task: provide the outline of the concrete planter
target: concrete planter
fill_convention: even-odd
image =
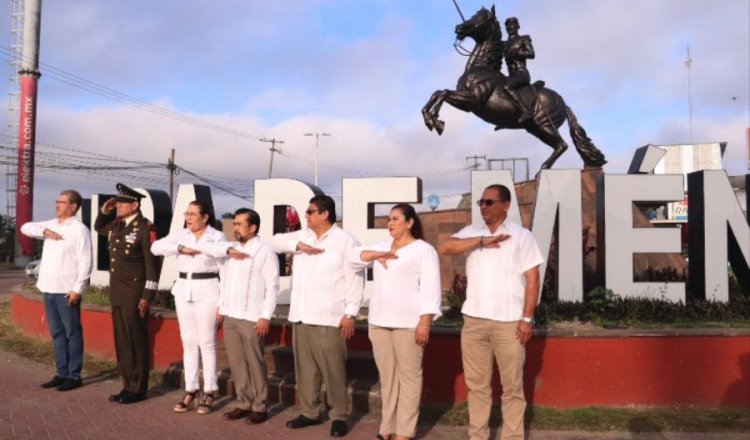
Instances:
[[[588,331],[558,330],[538,330],[528,347],[525,374],[526,395],[529,402],[538,405],[560,407],[647,405],[694,405],[750,407],[750,329],[702,329],[618,330],[595,329]],[[425,354],[423,402],[462,402],[466,400],[467,392],[461,365],[460,336],[458,329],[434,328]],[[167,369],[172,363],[181,359],[182,352],[176,315],[170,313],[152,316],[150,323],[152,350],[152,365],[158,369]],[[86,352],[115,359],[111,318],[108,307],[85,306],[82,312]],[[17,291],[12,298],[12,319],[26,335],[49,340],[48,330],[41,296]],[[293,373],[293,360],[291,350],[291,326],[285,322],[274,323],[267,339],[269,374],[278,377]],[[356,334],[349,343],[350,357],[349,372],[353,379],[371,379],[374,369],[366,326],[358,326]],[[495,399],[499,401],[499,380],[495,377]],[[366,378],[356,377],[361,372]]]

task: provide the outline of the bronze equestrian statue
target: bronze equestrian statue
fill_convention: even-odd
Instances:
[[[496,129],[524,129],[555,150],[542,164],[541,169],[549,169],[568,147],[557,128],[567,119],[574,145],[582,158],[586,168],[598,168],[606,163],[604,156],[596,147],[578,122],[575,115],[557,92],[544,86],[542,80],[530,85],[525,60],[535,57],[529,36],[518,36],[518,20],[509,19],[506,23],[509,34],[509,42],[502,41],[502,32],[493,7],[489,10],[482,8],[468,20],[456,27],[455,32],[458,39],[472,38],[477,43],[469,56],[464,73],[459,79],[455,90],[439,90],[434,93],[421,111],[427,128],[442,134],[445,122],[439,119],[439,111],[444,101],[460,110],[473,113],[488,123],[495,125]],[[501,72],[502,63],[504,55],[508,62],[510,78]]]

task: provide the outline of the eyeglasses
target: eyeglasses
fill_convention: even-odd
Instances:
[[[194,212],[186,212],[188,211],[184,212],[184,216],[187,217],[199,216],[201,214]]]
[[[309,209],[305,211],[305,214],[309,216],[315,213],[320,212],[320,210],[318,209]]]
[[[495,204],[496,203],[502,203],[506,201],[504,200],[503,200],[483,199],[480,199],[476,202],[478,207],[479,206],[485,205],[489,207]]]

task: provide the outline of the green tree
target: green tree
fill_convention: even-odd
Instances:
[[[0,215],[0,261],[7,262],[11,262],[14,260],[14,256],[16,237],[16,231],[15,218],[7,216]]]

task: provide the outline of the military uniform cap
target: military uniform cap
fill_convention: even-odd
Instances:
[[[118,192],[117,196],[114,198],[118,202],[122,202],[126,203],[133,202],[139,202],[144,196],[140,193],[125,185],[121,183],[117,183],[116,188]]]

